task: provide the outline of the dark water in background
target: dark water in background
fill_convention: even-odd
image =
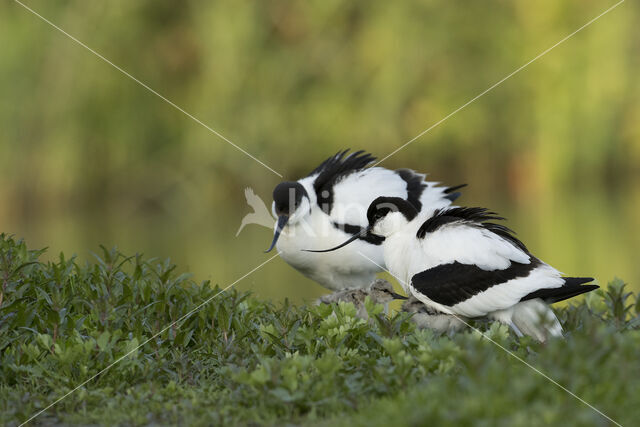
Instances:
[[[230,284],[274,254],[263,254],[271,241],[272,231],[257,225],[249,225],[235,238],[241,217],[252,210],[243,203],[242,187],[238,187],[240,198],[235,202],[210,210],[190,208],[164,215],[144,215],[135,212],[125,215],[114,213],[108,217],[78,215],[68,211],[63,215],[5,225],[5,229],[25,237],[31,248],[49,246],[47,257],[54,258],[61,249],[68,255],[75,252],[81,260],[91,259],[92,252],[99,253],[98,244],[117,245],[125,253],[143,252],[148,257],[170,257],[178,266],[179,271],[191,271],[197,281],[208,279],[223,286]],[[569,275],[592,275],[602,284],[618,276],[629,282],[632,288],[640,291],[640,265],[637,254],[640,247],[640,217],[640,191],[614,195],[596,191],[559,194],[550,199],[531,199],[521,203],[492,200],[486,201],[470,187],[459,200],[460,204],[488,206],[509,218],[508,225],[513,228],[534,254]],[[287,297],[296,302],[311,299],[325,292],[323,288],[304,277],[281,260],[277,258],[238,283],[237,287],[277,301]]]
[[[177,8],[170,2],[113,0],[108,7],[91,2],[41,2],[33,8],[290,179],[301,177],[326,157],[344,148],[363,148],[382,158],[610,7],[595,1],[581,1],[500,2],[491,7],[479,2],[461,6],[453,2],[301,2],[284,5],[279,2],[186,2]],[[48,257],[76,252],[81,260],[91,259],[99,244],[118,247],[126,253],[173,259],[180,270],[225,286],[270,257],[263,253],[271,239],[271,230],[249,225],[235,238],[242,217],[250,211],[242,192],[249,186],[267,201],[279,178],[20,7],[5,1],[0,6],[0,162],[0,231],[26,238],[31,248],[49,247]],[[534,254],[569,275],[594,275],[602,284],[618,275],[640,291],[640,94],[640,6],[627,1],[444,122],[383,164],[390,168],[407,167],[432,174],[431,178],[452,185],[468,182],[460,204],[486,206],[503,214]],[[277,259],[236,285],[266,298],[300,301],[320,295],[324,290]]]

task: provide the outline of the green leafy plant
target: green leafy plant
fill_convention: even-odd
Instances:
[[[538,368],[624,425],[640,415],[634,396],[640,383],[640,341],[638,299],[620,280],[576,303],[556,309],[568,338],[542,344],[514,337],[505,326],[478,324],[484,334],[514,354],[510,355],[473,330],[440,337],[427,330],[417,330],[405,312],[384,316],[382,307],[366,301],[370,322],[357,318],[353,304],[296,306],[286,301],[277,305],[234,290],[223,291],[207,282],[197,283],[169,262],[124,254],[104,247],[94,263],[82,264],[61,254],[55,261],[40,262],[44,250],[28,250],[25,243],[4,234],[0,236],[0,276],[2,283],[0,313],[0,419],[15,426],[82,383],[87,383],[38,417],[38,421],[74,424],[135,424],[166,423],[199,424],[294,423],[361,424],[471,423],[482,418],[489,424],[528,424],[534,415],[542,422],[560,422],[570,416],[578,425],[604,421],[603,417],[512,357],[516,356]]]

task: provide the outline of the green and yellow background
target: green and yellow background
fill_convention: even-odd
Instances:
[[[365,149],[382,158],[615,4],[603,1],[408,1],[237,1],[31,1],[24,3],[291,180],[303,176],[325,158],[343,148]],[[77,252],[80,261],[89,259],[101,243],[127,252],[172,259],[183,270],[225,286],[268,258],[263,252],[271,240],[271,230],[249,225],[235,238],[242,217],[251,211],[243,196],[248,186],[270,204],[271,190],[281,179],[18,5],[11,1],[0,4],[0,230],[26,239],[31,248],[49,246],[48,257]],[[602,284],[619,275],[640,291],[640,50],[639,5],[628,0],[382,163],[389,168],[407,167],[430,173],[430,179],[452,185],[468,183],[459,204],[486,206],[508,217],[510,225],[536,255],[569,275],[594,275]],[[236,285],[266,298],[302,301],[325,292],[278,259]]]

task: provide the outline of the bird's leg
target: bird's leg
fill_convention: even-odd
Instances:
[[[514,331],[518,337],[523,337],[524,335],[516,325],[512,322],[510,322],[509,325]]]

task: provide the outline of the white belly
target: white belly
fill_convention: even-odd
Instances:
[[[363,288],[369,285],[375,278],[376,273],[380,272],[384,266],[384,262],[382,245],[373,245],[361,240],[357,240],[346,246],[335,251],[324,253],[316,253],[306,252],[301,249],[328,249],[338,245],[348,239],[350,235],[333,227],[313,227],[313,230],[297,225],[287,225],[283,231],[277,245],[281,258],[303,274],[327,288],[333,290]]]

